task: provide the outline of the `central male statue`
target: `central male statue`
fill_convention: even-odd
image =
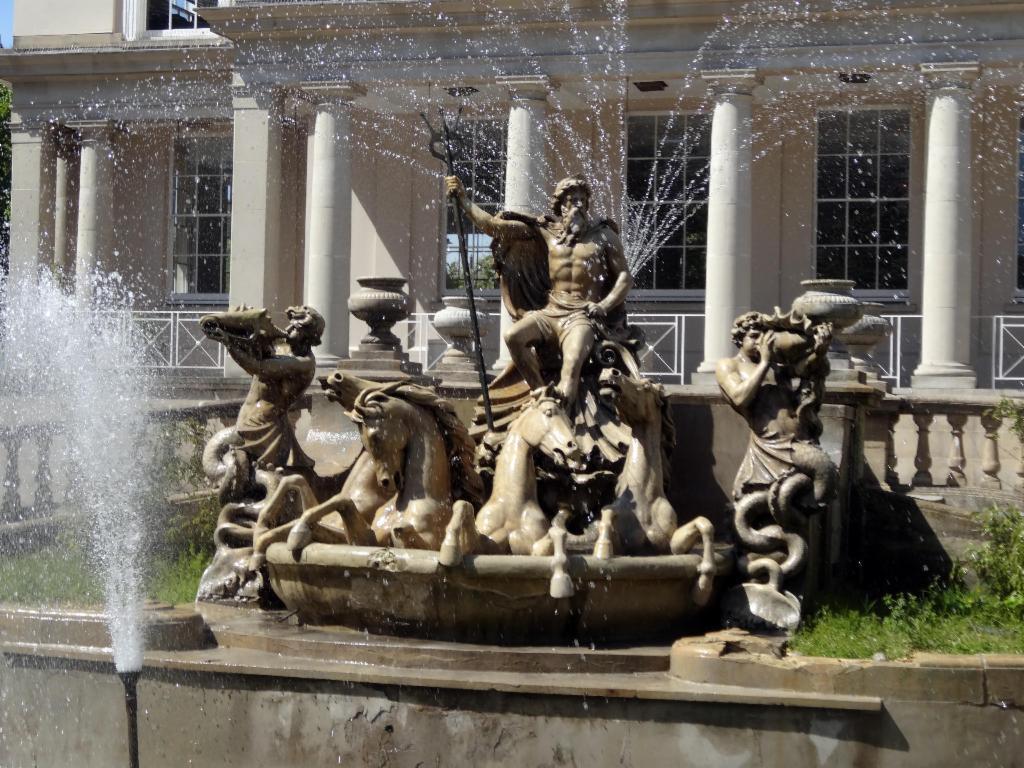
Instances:
[[[560,373],[555,386],[567,410],[571,410],[577,399],[582,369],[598,341],[609,340],[623,344],[626,336],[623,307],[632,284],[617,226],[610,219],[592,220],[589,212],[591,189],[581,177],[570,177],[558,182],[550,203],[554,216],[534,217],[507,212],[494,216],[470,202],[458,177],[450,176],[446,180],[448,194],[455,198],[477,228],[495,239],[496,266],[501,276],[503,298],[515,322],[504,337],[514,364],[532,390],[546,385],[541,362],[552,353],[561,354]],[[546,264],[540,263],[546,250]]]

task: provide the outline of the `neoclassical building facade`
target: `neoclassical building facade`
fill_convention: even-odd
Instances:
[[[244,303],[279,310],[307,302],[325,314],[324,360],[345,356],[362,332],[345,308],[358,276],[405,276],[416,313],[430,313],[463,287],[439,163],[430,156],[421,111],[436,124],[438,109],[461,110],[456,166],[476,200],[487,208],[544,211],[556,180],[580,172],[592,181],[595,213],[621,221],[636,285],[630,309],[651,326],[657,361],[673,355],[672,372],[688,382],[731,353],[730,320],[747,308],[787,307],[808,278],[845,278],[897,326],[893,344],[879,353],[895,383],[916,388],[1020,387],[1024,380],[1024,195],[1021,168],[1024,13],[1011,2],[874,2],[804,4],[628,1],[541,3],[288,2],[156,0],[15,0],[14,47],[0,53],[0,75],[14,86],[11,278],[54,264],[83,285],[90,269],[116,270],[131,281],[146,309],[192,311]],[[499,313],[487,237],[469,233],[474,273],[488,310]]]

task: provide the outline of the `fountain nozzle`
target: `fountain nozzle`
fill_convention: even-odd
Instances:
[[[117,673],[124,687],[128,735],[129,768],[139,768],[138,729],[138,709],[137,684],[142,670],[131,670],[129,671],[118,671]]]

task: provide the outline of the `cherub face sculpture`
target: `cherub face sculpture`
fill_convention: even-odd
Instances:
[[[325,321],[318,311],[308,306],[296,306],[287,308],[286,315],[289,321],[285,329],[286,336],[290,345],[299,345],[316,346],[320,344],[322,335],[325,328]]]

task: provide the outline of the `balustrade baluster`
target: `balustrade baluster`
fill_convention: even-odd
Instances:
[[[1019,451],[1018,465],[1016,473],[1017,477],[1015,488],[1018,491],[1024,493],[1024,438],[1018,443]]]
[[[885,440],[885,483],[892,489],[898,488],[900,483],[898,472],[898,462],[895,447],[895,433],[900,417],[900,413],[893,413],[888,415],[887,420],[887,432]]]
[[[951,430],[951,442],[946,483],[948,487],[965,487],[967,483],[965,470],[966,460],[963,443],[964,428],[967,420],[967,415],[962,413],[948,413],[946,418]]]
[[[999,453],[999,430],[1002,424],[1003,419],[986,410],[981,417],[981,424],[985,433],[985,439],[983,447],[981,469],[983,475],[981,481],[982,487],[1000,489],[1002,485],[999,475],[1001,468]]]
[[[5,521],[12,522],[21,519],[21,503],[19,489],[20,482],[19,477],[18,461],[22,438],[20,433],[13,431],[7,431],[5,445],[7,455],[4,478],[4,486],[3,505],[0,515]]]
[[[52,509],[53,505],[50,468],[50,451],[53,434],[48,429],[42,429],[37,434],[37,443],[38,453],[36,477],[36,486],[33,501],[33,515],[48,514]]]
[[[929,438],[929,432],[934,416],[929,413],[917,413],[912,416],[917,429],[917,445],[914,463],[916,471],[912,481],[913,486],[918,487],[934,485],[931,473],[932,459]]]

